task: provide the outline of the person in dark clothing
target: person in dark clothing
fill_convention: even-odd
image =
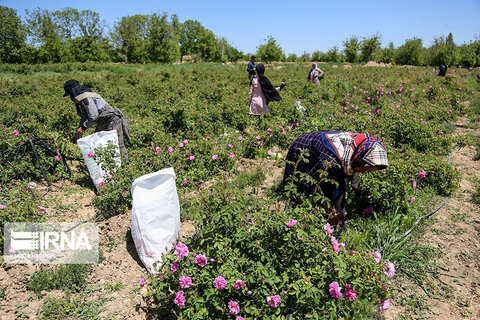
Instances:
[[[92,127],[96,124],[95,132],[108,131],[116,129],[118,137],[120,152],[123,160],[128,162],[128,154],[124,142],[124,138],[131,142],[128,121],[120,110],[112,107],[98,94],[87,88],[81,85],[78,81],[72,79],[67,81],[64,85],[65,94],[62,96],[67,97],[68,95],[75,104],[76,110],[81,119],[78,127],[73,137],[74,142],[80,138],[87,129]]]
[[[251,80],[256,74],[256,67],[255,63],[257,59],[255,55],[253,55],[252,57],[251,55],[251,60],[248,64],[247,66],[247,70],[249,74],[249,80]]]
[[[440,64],[439,71],[438,75],[441,76],[445,76],[446,74],[447,68],[448,68],[446,64],[443,62]]]
[[[352,132],[324,131],[300,135],[291,145],[286,158],[287,162],[283,178],[284,184],[292,180],[297,186],[298,193],[313,194],[317,189],[318,185],[303,180],[299,182],[294,180],[294,176],[298,176],[298,172],[307,174],[319,183],[319,188],[330,201],[330,206],[322,203],[329,213],[337,215],[330,221],[336,224],[343,225],[346,213],[344,211],[344,200],[347,184],[350,179],[358,181],[356,174],[382,169],[388,166],[387,150],[381,141],[372,135]],[[331,182],[320,181],[322,171],[327,173],[326,179],[335,181],[338,186]],[[307,161],[299,161],[303,149],[308,152]]]
[[[269,80],[264,74],[265,70],[265,66],[263,64],[259,64],[256,68],[257,72],[258,81],[261,87],[263,93],[265,97],[267,106],[270,101],[280,101],[281,99],[279,92],[286,84],[283,81],[279,87],[274,87]]]

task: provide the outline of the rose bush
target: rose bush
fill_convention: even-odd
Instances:
[[[175,169],[182,210],[181,219],[195,221],[196,234],[185,243],[190,255],[181,258],[172,252],[167,255],[160,273],[146,283],[165,317],[190,319],[203,317],[248,319],[266,317],[277,318],[292,310],[295,315],[334,318],[367,318],[374,312],[388,308],[391,299],[388,277],[404,266],[396,261],[384,261],[374,252],[391,238],[406,231],[425,210],[419,203],[424,195],[446,195],[458,185],[458,174],[447,162],[448,151],[453,141],[448,134],[452,129],[448,123],[464,112],[465,105],[476,92],[470,74],[464,70],[453,70],[446,78],[439,77],[429,68],[335,68],[325,65],[326,76],[319,87],[308,84],[304,79],[309,67],[292,65],[266,71],[272,83],[287,82],[281,101],[270,104],[268,116],[248,116],[248,83],[243,65],[229,66],[212,64],[184,65],[123,65],[86,63],[33,66],[8,66],[0,76],[0,101],[2,108],[0,127],[0,151],[4,156],[4,151],[34,136],[54,139],[59,148],[44,156],[50,179],[66,178],[57,156],[66,156],[81,175],[82,162],[78,147],[69,141],[79,121],[73,103],[62,97],[65,79],[75,78],[104,97],[107,102],[123,111],[129,120],[133,141],[127,146],[130,162],[112,172],[93,201],[101,219],[123,213],[131,206],[130,186],[135,178],[170,166]],[[348,189],[347,204],[349,237],[337,238],[329,226],[325,227],[325,213],[313,205],[319,198],[285,206],[295,188],[265,188],[262,184],[270,168],[285,166],[282,158],[290,144],[300,134],[319,130],[349,130],[374,134],[387,145],[390,165],[386,170],[368,173],[362,176],[362,191],[357,198]],[[4,222],[14,218],[18,208],[22,220],[35,221],[46,216],[37,215],[38,200],[19,197],[19,202],[11,197],[12,191],[24,188],[22,179],[41,181],[42,176],[34,166],[36,159],[30,158],[8,159],[25,177],[14,176],[11,165],[1,161],[0,213]],[[383,256],[401,258],[387,250]],[[102,159],[101,151],[92,156]],[[108,149],[102,158],[108,159]]]

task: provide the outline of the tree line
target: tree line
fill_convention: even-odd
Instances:
[[[99,13],[89,10],[80,11],[73,8],[66,8],[52,12],[44,9],[26,10],[26,17],[23,22],[15,10],[4,6],[0,6],[0,63],[35,63],[83,62],[89,61],[108,62],[146,63],[151,62],[168,63],[180,60],[182,55],[193,55],[197,60],[217,62],[235,61],[243,58],[243,54],[229,43],[227,39],[218,37],[211,31],[204,27],[197,20],[187,20],[181,23],[176,15],[169,16],[165,13],[146,15],[136,15],[123,17],[115,23],[112,31],[107,34]]]
[[[0,63],[26,63],[30,64],[92,61],[96,62],[155,63],[169,63],[180,60],[183,55],[192,55],[195,61],[220,62],[249,60],[251,53],[245,54],[232,46],[225,38],[219,37],[195,20],[187,20],[182,23],[175,14],[159,13],[121,17],[114,25],[112,31],[108,32],[98,13],[90,10],[79,10],[72,8],[66,8],[52,12],[44,9],[26,10],[26,17],[23,21],[14,9],[0,5]],[[430,47],[424,47],[421,39],[417,38],[409,39],[396,49],[391,41],[386,47],[382,47],[381,37],[377,34],[369,37],[352,36],[343,41],[343,49],[335,46],[326,52],[316,51],[298,56],[294,54],[286,55],[276,40],[271,36],[258,46],[255,53],[260,61],[281,61],[302,62],[315,61],[360,63],[370,61],[406,65],[439,65],[442,61],[448,65],[461,65],[465,67],[472,67],[480,65],[480,43],[479,38],[467,44],[455,45],[451,32],[447,37],[441,36],[435,39]]]
[[[311,54],[306,52],[299,56],[295,54],[285,55],[278,43],[273,37],[268,37],[263,44],[258,47],[257,54],[262,61],[279,61],[304,62],[315,61],[336,62],[365,63],[369,61],[374,61],[380,63],[403,65],[428,66],[437,66],[442,62],[451,66],[474,67],[480,65],[480,39],[458,46],[453,42],[453,36],[450,32],[447,37],[442,36],[435,38],[430,47],[424,47],[421,39],[417,38],[407,39],[404,44],[396,48],[391,41],[385,48],[382,48],[381,37],[377,34],[370,37],[364,37],[352,36],[343,41],[343,49],[335,46],[326,52],[319,51],[315,51]]]

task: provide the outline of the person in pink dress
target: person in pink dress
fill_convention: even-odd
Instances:
[[[259,115],[268,113],[268,106],[267,106],[270,101],[280,101],[281,97],[278,91],[282,89],[286,85],[283,81],[280,87],[273,87],[268,78],[264,76],[265,68],[264,64],[259,64],[256,68],[257,72],[256,76],[252,78],[250,88],[249,94],[250,102],[250,107],[249,114],[255,115]]]

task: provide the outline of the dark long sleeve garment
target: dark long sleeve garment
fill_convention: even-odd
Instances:
[[[256,66],[254,62],[251,61],[248,63],[247,70],[248,71],[250,75],[256,75],[256,71],[254,70]]]
[[[342,169],[340,161],[333,152],[327,149],[323,143],[321,132],[313,132],[315,133],[304,134],[298,137],[291,145],[286,158],[287,162],[284,174],[284,182],[291,178],[294,171],[297,172],[305,173],[317,180],[320,178],[319,171],[323,171],[327,170],[328,173],[327,178],[335,181],[339,184],[337,188],[332,182],[322,182],[320,186],[325,196],[332,200],[337,199],[340,195],[344,194],[346,189],[345,174]],[[316,186],[304,181],[299,184],[299,192],[312,193]],[[308,162],[300,161],[295,171],[295,166],[301,154],[301,150],[305,150],[309,152]]]

